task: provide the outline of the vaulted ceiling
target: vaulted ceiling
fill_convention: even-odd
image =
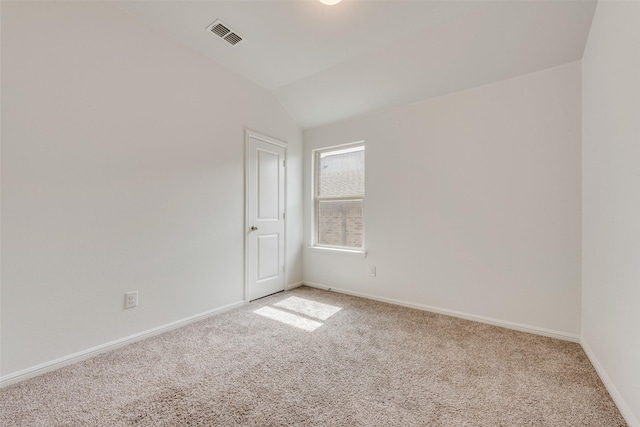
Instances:
[[[316,0],[298,1],[202,1],[118,1],[114,4],[195,50],[272,92],[302,128],[309,128],[382,109],[462,90],[578,60],[582,57],[596,3],[584,0],[558,1],[551,0],[453,1],[364,1],[346,0],[334,6],[326,6]],[[210,32],[205,28],[218,19],[245,39],[234,47]]]

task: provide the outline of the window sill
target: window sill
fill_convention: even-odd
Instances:
[[[337,248],[317,246],[309,246],[307,249],[321,253],[325,253],[342,254],[360,256],[366,258],[367,254],[366,250],[349,249]]]

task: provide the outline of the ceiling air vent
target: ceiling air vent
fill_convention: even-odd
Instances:
[[[235,33],[234,34],[233,32],[224,37],[224,38],[226,41],[233,45],[235,45],[242,41],[243,39]]]
[[[209,26],[206,29],[230,44],[234,46],[243,41],[243,37],[240,36],[226,25],[219,20],[217,20]]]

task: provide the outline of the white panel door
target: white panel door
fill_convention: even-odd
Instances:
[[[285,206],[285,147],[283,143],[247,130],[247,261],[247,278],[248,300],[252,300],[284,290],[285,282],[284,272],[285,268],[284,256]]]

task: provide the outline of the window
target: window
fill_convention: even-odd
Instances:
[[[314,241],[316,246],[358,250],[362,250],[364,246],[364,228],[363,213],[365,190],[365,161],[364,152],[365,148],[363,143],[358,143],[314,151],[315,187],[314,214],[315,218]]]

